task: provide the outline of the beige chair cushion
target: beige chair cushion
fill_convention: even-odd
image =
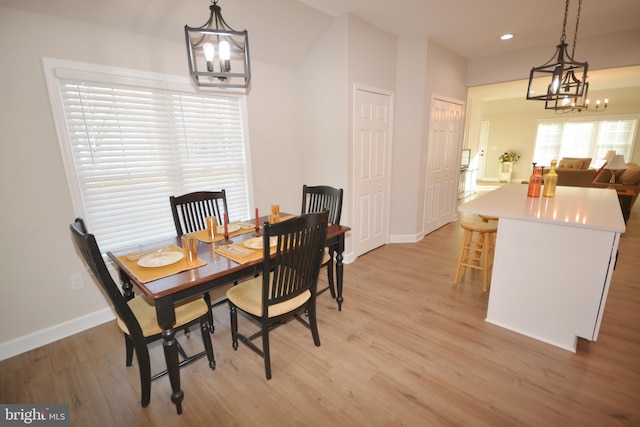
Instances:
[[[262,316],[262,275],[241,283],[227,291],[227,298],[235,305],[246,312],[256,316]],[[307,290],[301,294],[291,299],[269,307],[268,317],[274,317],[292,311],[301,306],[311,297],[311,292]]]
[[[323,266],[328,263],[331,259],[331,257],[327,249],[325,249],[321,263],[321,266]]]
[[[140,325],[144,336],[146,337],[158,334],[163,332],[157,322],[156,312],[154,304],[145,297],[140,295],[127,302]],[[175,305],[176,319],[175,328],[179,327],[194,320],[199,318],[208,312],[208,307],[203,298],[199,297],[197,299],[179,303]],[[128,328],[118,316],[117,321],[118,325],[124,333],[129,334]]]

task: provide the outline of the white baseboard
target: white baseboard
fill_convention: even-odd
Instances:
[[[415,243],[422,239],[425,235],[415,234],[407,234],[405,235],[391,235],[389,241],[390,239],[389,243]]]
[[[0,344],[0,361],[31,350],[91,328],[115,319],[115,315],[112,309],[109,307],[81,317],[56,325],[50,327]]]

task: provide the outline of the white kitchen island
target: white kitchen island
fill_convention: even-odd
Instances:
[[[508,184],[459,206],[459,211],[498,217],[499,219],[486,321],[570,351],[576,351],[578,337],[596,342],[616,259],[620,235],[626,231],[616,191],[607,189],[557,186],[555,197],[530,198],[526,196],[528,184]]]

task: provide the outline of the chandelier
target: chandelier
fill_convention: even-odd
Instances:
[[[576,61],[574,56],[577,40],[582,0],[579,0],[576,22],[575,32],[571,54],[567,50],[568,46],[566,42],[566,27],[570,1],[566,0],[565,10],[561,38],[554,55],[548,62],[541,66],[532,68],[531,70],[526,100],[545,100],[545,109],[555,110],[559,112],[566,112],[587,110],[589,106],[587,98],[588,88],[587,75],[588,63]],[[542,86],[538,88],[538,83],[542,81]]]
[[[587,98],[584,103],[580,104],[566,102],[565,107],[555,109],[556,113],[568,113],[595,112],[599,112],[603,111],[607,108],[610,100],[606,97],[602,103],[600,99],[597,99],[593,106],[589,98]]]
[[[195,84],[200,87],[235,88],[245,88],[249,85],[251,74],[250,69],[248,36],[247,31],[235,31],[226,23],[221,14],[221,9],[217,4],[218,0],[212,0],[210,7],[210,16],[207,22],[201,27],[190,27],[185,24],[185,32],[190,74]]]

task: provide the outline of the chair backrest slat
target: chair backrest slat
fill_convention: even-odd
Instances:
[[[263,237],[264,253],[264,259],[269,261],[263,263],[263,315],[267,315],[269,306],[280,303],[293,298],[308,290],[315,296],[317,283],[326,237],[328,218],[328,212],[323,212],[306,214],[275,224],[265,224]],[[277,237],[275,256],[270,256],[269,247],[270,237]]]
[[[206,191],[194,192],[179,196],[170,196],[170,203],[177,235],[180,236],[184,234],[206,229],[206,218],[210,216],[215,216],[220,226],[223,222],[223,215],[228,212],[225,189],[220,191]]]
[[[319,212],[329,210],[329,215],[328,222],[334,224],[340,224],[343,196],[343,190],[328,186],[311,186],[303,185],[302,205],[301,214]]]

